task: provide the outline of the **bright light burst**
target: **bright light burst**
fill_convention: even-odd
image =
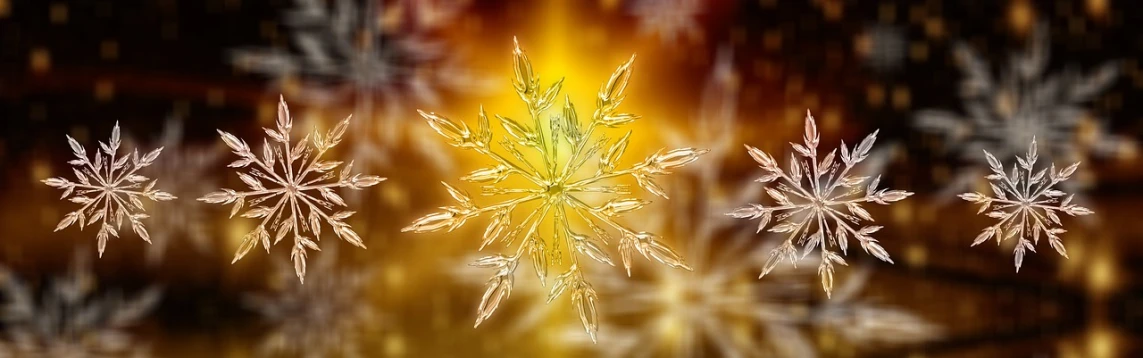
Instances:
[[[1089,209],[1072,203],[1074,196],[1053,187],[1070,178],[1076,171],[1080,163],[1075,163],[1061,170],[1057,170],[1054,164],[1038,171],[1034,170],[1039,157],[1034,137],[1024,158],[1017,157],[1018,164],[1013,164],[1011,174],[1006,174],[1002,163],[988,151],[983,151],[993,173],[986,177],[991,181],[992,196],[977,192],[961,194],[959,198],[982,205],[977,214],[993,209],[986,216],[1000,220],[995,224],[985,229],[975,239],[971,246],[975,246],[995,237],[998,245],[1005,239],[1020,238],[1014,250],[1014,264],[1018,273],[1026,251],[1035,252],[1035,246],[1042,235],[1048,239],[1049,243],[1061,256],[1068,257],[1059,235],[1066,232],[1057,212],[1073,216],[1089,215],[1094,213]]]
[[[346,210],[333,212],[335,208],[347,206],[344,200],[333,189],[340,188],[359,190],[378,184],[386,178],[352,173],[352,162],[342,168],[339,175],[333,171],[343,162],[321,160],[322,155],[340,143],[351,118],[341,121],[324,136],[316,129],[291,146],[291,132],[293,121],[283,97],[279,102],[276,128],[262,128],[272,141],[264,140],[261,156],[255,153],[246,142],[229,133],[219,130],[222,140],[241,158],[227,165],[233,168],[249,168],[248,173],[238,172],[239,178],[250,188],[249,192],[226,189],[206,195],[198,200],[213,204],[232,205],[230,217],[240,213],[245,206],[251,207],[240,216],[248,218],[262,218],[261,223],[243,239],[232,262],[237,262],[259,243],[269,252],[272,233],[276,244],[290,234],[294,239],[291,256],[299,280],[304,282],[307,250],[321,250],[315,241],[320,240],[322,223],[329,225],[338,237],[358,247],[365,248],[360,236],[344,221],[356,212]],[[271,206],[259,205],[275,197],[279,199]],[[306,231],[312,234],[313,238],[305,236]],[[267,181],[273,188],[266,188]]]
[[[155,189],[156,180],[137,174],[139,170],[153,164],[162,151],[162,147],[140,156],[136,149],[131,155],[116,156],[121,143],[120,128],[117,122],[107,143],[100,142],[100,149],[93,154],[94,159],[88,157],[86,150],[73,137],[67,136],[68,142],[76,159],[69,161],[78,182],[59,177],[46,179],[42,182],[52,187],[64,190],[61,200],[73,195],[68,201],[84,206],[67,214],[56,227],[55,232],[77,223],[81,227],[94,224],[100,226],[97,236],[99,256],[103,254],[109,237],[118,237],[124,218],[130,223],[133,231],[150,244],[150,236],[142,221],[150,216],[145,213],[141,197],[156,201],[167,201],[177,199],[172,194]]]
[[[805,121],[804,144],[790,143],[798,154],[791,154],[789,173],[785,172],[774,158],[757,148],[746,146],[748,153],[767,173],[755,181],[768,184],[780,179],[777,189],[767,187],[767,194],[778,204],[770,207],[758,204],[742,207],[728,214],[736,218],[759,219],[758,231],[765,229],[773,219],[778,223],[768,230],[777,233],[789,233],[787,240],[772,251],[759,277],[764,276],[785,258],[795,265],[799,259],[794,243],[804,246],[801,258],[808,256],[813,249],[820,247],[821,261],[818,270],[824,291],[830,296],[833,286],[834,264],[847,265],[842,255],[827,249],[831,244],[846,254],[849,235],[857,240],[865,251],[883,261],[893,263],[887,251],[870,235],[880,230],[883,226],[866,226],[855,229],[862,221],[874,221],[873,217],[859,204],[871,202],[884,205],[904,199],[914,193],[900,190],[878,189],[880,176],[873,179],[867,186],[862,185],[870,178],[866,176],[849,175],[849,170],[868,157],[877,136],[877,131],[869,135],[851,152],[843,141],[840,150],[840,163],[835,161],[838,150],[831,151],[819,162],[818,149],[820,137],[815,120],[808,111]],[[840,188],[845,188],[845,192],[835,193]],[[805,212],[799,219],[795,215]],[[834,228],[828,226],[832,220]]]
[[[562,253],[569,253],[570,267],[556,278],[549,295],[549,302],[568,291],[584,327],[594,340],[598,328],[597,294],[584,275],[584,266],[579,263],[580,255],[612,265],[612,258],[600,248],[612,241],[611,235],[599,223],[610,226],[619,232],[618,248],[624,268],[630,273],[632,254],[637,253],[671,267],[687,268],[680,257],[655,234],[635,231],[617,221],[618,217],[644,207],[648,201],[627,197],[631,193],[628,185],[595,185],[607,179],[630,176],[644,189],[656,195],[666,197],[663,190],[652,178],[695,161],[706,150],[691,148],[662,151],[627,169],[616,169],[620,159],[626,150],[630,132],[608,146],[609,139],[592,137],[598,129],[619,127],[637,120],[637,115],[619,112],[632,71],[633,58],[619,67],[598,92],[597,107],[587,124],[581,122],[573,104],[566,98],[561,112],[545,122],[540,116],[554,104],[562,85],[562,79],[542,91],[527,55],[517,45],[514,51],[515,89],[527,107],[532,120],[531,126],[503,116],[496,115],[509,137],[499,142],[508,157],[493,149],[489,119],[481,108],[477,130],[473,132],[467,125],[433,113],[420,112],[431,127],[456,147],[473,150],[495,161],[495,166],[477,170],[460,179],[468,182],[487,183],[481,190],[485,196],[511,195],[517,197],[487,206],[480,206],[466,193],[446,183],[445,187],[458,204],[421,218],[402,230],[420,233],[456,229],[473,218],[490,212],[492,219],[483,236],[481,248],[498,241],[508,246],[516,245],[515,254],[486,256],[474,265],[495,270],[479,308],[476,326],[486,320],[511,293],[518,262],[527,255],[542,281],[551,266],[562,264]],[[533,188],[514,188],[495,186],[510,176],[518,176],[533,184]],[[539,201],[539,208],[523,211],[529,214],[513,228],[513,214],[522,204]],[[587,193],[617,196],[601,205],[588,204],[577,196]],[[576,231],[570,222],[577,216],[593,231],[595,238]],[[518,147],[536,151],[542,158],[537,164],[527,160]],[[546,237],[539,232],[540,223],[550,218],[553,225],[552,234]],[[585,164],[602,150],[596,170],[584,169]],[[561,151],[568,150],[566,163],[558,163]],[[590,174],[581,179],[573,179],[582,169]]]

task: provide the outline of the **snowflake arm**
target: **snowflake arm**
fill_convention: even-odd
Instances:
[[[870,234],[880,230],[881,226],[856,227],[863,221],[874,221],[873,217],[859,204],[872,203],[884,205],[904,199],[914,193],[900,190],[877,189],[881,177],[874,178],[867,186],[863,186],[869,177],[847,175],[853,167],[868,157],[878,132],[869,135],[851,151],[842,141],[840,151],[832,150],[819,161],[818,154],[820,138],[814,118],[807,110],[805,125],[804,144],[790,143],[797,154],[791,154],[789,172],[783,170],[774,158],[757,148],[746,146],[748,152],[767,174],[756,180],[763,183],[778,182],[776,188],[767,187],[766,192],[778,205],[769,207],[759,204],[742,207],[728,214],[734,218],[760,219],[757,230],[762,232],[773,220],[779,222],[768,230],[777,233],[789,233],[787,240],[769,254],[759,278],[771,272],[784,258],[796,265],[799,258],[793,240],[804,247],[800,258],[806,257],[816,247],[820,247],[821,261],[818,271],[825,291],[830,296],[833,286],[834,264],[848,265],[842,256],[828,249],[830,243],[846,254],[850,235],[857,240],[866,252],[886,262],[893,263],[885,249]],[[841,193],[834,193],[840,188],[846,189]]]
[[[1014,250],[1015,269],[1019,271],[1026,251],[1036,252],[1034,247],[1042,234],[1048,238],[1049,244],[1062,256],[1069,257],[1059,235],[1066,232],[1057,213],[1078,216],[1094,214],[1090,209],[1071,203],[1074,196],[1053,188],[1075,173],[1080,163],[1075,163],[1061,170],[1057,170],[1054,164],[1037,172],[1033,171],[1038,158],[1036,141],[1034,137],[1024,158],[1017,157],[1010,174],[1006,174],[1002,163],[989,152],[983,151],[993,173],[987,176],[994,196],[977,192],[960,194],[959,198],[982,205],[977,214],[993,209],[986,215],[1000,221],[984,229],[974,240],[973,247],[995,237],[999,245],[1002,240],[1020,238]]]
[[[546,122],[540,116],[553,105],[562,87],[562,79],[542,90],[526,54],[516,45],[514,52],[514,88],[527,107],[532,121],[530,126],[504,116],[495,115],[508,135],[498,143],[507,156],[493,149],[489,117],[481,107],[476,132],[465,124],[433,113],[420,112],[434,130],[456,147],[473,150],[493,161],[495,166],[474,171],[460,180],[487,184],[480,190],[484,196],[514,196],[496,204],[480,206],[464,191],[443,183],[458,204],[420,218],[401,231],[420,233],[456,229],[471,219],[490,212],[492,218],[483,235],[481,249],[498,240],[515,253],[489,256],[477,260],[474,266],[496,270],[480,303],[476,326],[484,322],[511,293],[515,270],[526,255],[542,283],[552,265],[562,265],[562,253],[569,252],[570,268],[558,276],[549,294],[549,302],[568,291],[586,330],[594,341],[598,329],[597,294],[585,277],[578,259],[582,256],[613,266],[614,262],[601,246],[611,244],[611,236],[605,226],[621,233],[618,249],[624,266],[629,274],[633,252],[671,267],[689,269],[678,255],[655,234],[635,231],[616,220],[621,216],[644,207],[648,201],[626,197],[631,194],[629,186],[599,184],[610,179],[627,176],[634,178],[640,187],[666,199],[664,191],[652,178],[696,161],[707,150],[690,148],[661,151],[628,168],[618,169],[618,162],[626,150],[630,132],[615,142],[593,136],[603,128],[616,128],[635,121],[640,116],[617,111],[631,75],[634,56],[615,71],[598,93],[597,108],[586,125],[581,122],[571,101],[566,99],[563,108]],[[582,193],[598,193],[616,196],[602,204],[592,205],[577,196]],[[520,176],[535,186],[530,188],[496,186],[510,176]],[[521,222],[513,225],[512,216],[522,204],[538,203]],[[571,221],[582,222],[595,234],[595,238],[577,232]],[[541,158],[534,163],[526,159],[519,147],[537,152]],[[543,235],[540,224],[550,217],[553,225],[550,235]],[[593,157],[598,157],[598,166],[594,171],[584,166]],[[568,150],[565,162],[559,164],[561,150]],[[590,173],[582,178],[576,178],[581,171]]]
[[[226,189],[206,195],[198,200],[214,204],[233,205],[230,216],[236,215],[246,206],[251,208],[240,216],[248,218],[262,219],[261,223],[243,239],[232,262],[237,262],[260,242],[268,252],[271,245],[270,238],[273,231],[274,245],[291,233],[294,240],[291,256],[299,280],[304,281],[307,250],[320,250],[315,240],[320,240],[322,222],[329,226],[339,238],[361,248],[365,247],[360,237],[344,220],[353,215],[353,211],[333,211],[347,206],[344,200],[333,189],[338,188],[360,190],[380,183],[386,178],[352,173],[352,162],[344,166],[338,175],[333,171],[343,162],[320,160],[324,153],[340,143],[351,118],[347,118],[339,123],[323,137],[317,129],[291,146],[290,134],[293,122],[283,97],[279,103],[276,129],[263,128],[273,142],[265,139],[261,156],[255,153],[246,142],[227,132],[219,131],[221,139],[241,158],[228,165],[233,168],[249,168],[249,173],[237,172],[239,178],[250,188],[249,192]],[[273,202],[272,206],[259,205],[265,202]],[[313,235],[313,239],[305,236],[306,231]],[[263,181],[268,182],[273,187],[269,189]]]
[[[84,147],[71,137],[66,137],[76,159],[67,162],[72,166],[77,182],[60,177],[46,179],[42,182],[52,187],[64,190],[61,200],[70,197],[69,201],[84,206],[65,215],[54,231],[59,231],[78,222],[80,228],[99,222],[100,229],[97,234],[99,257],[103,253],[109,237],[118,237],[124,217],[130,222],[133,231],[145,241],[150,243],[150,236],[141,220],[150,217],[145,213],[140,197],[156,201],[167,201],[177,199],[171,194],[155,189],[156,180],[137,174],[139,170],[153,164],[162,151],[162,146],[140,157],[137,150],[130,155],[115,157],[121,144],[119,126],[116,122],[108,143],[100,142],[100,149],[89,158]]]

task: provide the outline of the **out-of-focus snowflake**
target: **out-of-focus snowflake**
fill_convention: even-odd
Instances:
[[[99,256],[101,256],[110,237],[118,237],[125,217],[134,232],[150,244],[150,236],[141,220],[150,216],[145,213],[141,197],[156,201],[170,201],[177,197],[154,188],[157,181],[138,174],[139,170],[153,164],[162,151],[161,147],[141,157],[136,149],[131,155],[115,157],[121,144],[120,127],[116,122],[108,143],[100,142],[100,150],[93,154],[94,159],[88,157],[85,148],[68,135],[68,143],[77,159],[69,161],[78,182],[74,182],[62,177],[49,178],[41,181],[49,186],[64,190],[61,200],[73,195],[68,201],[84,206],[66,215],[54,230],[59,231],[78,222],[81,229],[86,225],[96,224],[100,226],[97,236]]]
[[[630,14],[637,18],[639,35],[650,36],[656,36],[662,44],[669,45],[675,44],[682,38],[696,39],[702,36],[702,31],[697,21],[697,17],[704,11],[703,2],[698,0],[633,0],[629,7]]]
[[[879,73],[885,74],[896,71],[902,67],[905,58],[907,43],[905,31],[897,26],[886,24],[873,24],[866,27],[856,42],[857,46],[857,53],[867,66]]]
[[[717,52],[712,69],[702,88],[698,111],[681,127],[664,125],[657,127],[667,145],[673,147],[692,145],[708,149],[708,153],[704,156],[704,160],[685,167],[683,171],[700,175],[709,180],[717,177],[725,160],[735,148],[733,139],[737,134],[736,120],[740,83],[741,79],[734,66],[733,51],[729,46],[723,46]]]
[[[479,91],[486,87],[485,80],[469,72],[464,65],[464,59],[435,35],[440,27],[463,12],[468,0],[421,1],[405,0],[383,3],[377,0],[294,0],[295,7],[285,14],[284,24],[289,31],[294,51],[262,48],[237,50],[232,59],[236,65],[278,80],[277,91],[296,87],[298,97],[307,103],[326,106],[348,103],[355,107],[354,114],[358,117],[350,131],[352,138],[350,157],[367,166],[375,162],[386,164],[391,160],[389,153],[404,129],[405,104],[411,102],[437,105],[440,91]],[[446,156],[439,155],[442,149],[424,141],[410,141],[408,146],[419,150],[443,170],[453,165]],[[378,98],[385,111],[377,114],[374,108]],[[287,85],[294,80],[297,87]]]
[[[965,43],[956,45],[955,54],[964,73],[960,93],[966,115],[942,110],[926,110],[918,112],[915,125],[918,129],[945,137],[948,148],[973,166],[958,173],[945,190],[947,196],[967,190],[984,172],[987,164],[979,154],[981,150],[987,150],[1000,157],[1019,156],[1034,136],[1046,144],[1042,155],[1049,160],[1078,161],[1111,156],[1119,150],[1133,146],[1133,142],[1108,133],[1106,121],[1094,116],[1084,105],[1109,87],[1119,75],[1118,63],[1107,62],[1092,73],[1085,75],[1071,69],[1055,74],[1047,75],[1050,40],[1046,26],[1041,25],[1033,32],[1027,50],[1012,55],[1008,68],[995,79],[985,59]],[[1075,192],[1084,190],[1079,181],[1065,182],[1065,189]]]
[[[884,261],[892,263],[888,253],[869,235],[881,229],[881,226],[866,226],[856,229],[849,224],[857,225],[863,221],[873,221],[872,216],[859,204],[871,202],[884,205],[904,199],[914,193],[898,190],[878,189],[880,175],[864,186],[869,177],[850,175],[849,170],[868,157],[878,132],[872,133],[850,152],[843,140],[840,150],[840,164],[834,160],[838,150],[831,151],[819,162],[817,149],[820,139],[815,120],[807,110],[804,135],[804,145],[791,143],[797,154],[791,154],[789,173],[785,172],[774,158],[759,149],[747,146],[748,152],[766,173],[755,181],[768,183],[781,179],[776,189],[767,187],[766,192],[778,205],[769,207],[759,204],[742,207],[728,214],[736,218],[759,219],[758,231],[765,229],[774,218],[777,223],[768,231],[778,233],[789,233],[787,240],[777,248],[771,251],[759,277],[764,276],[785,258],[796,265],[799,256],[793,240],[804,247],[801,257],[807,256],[815,247],[820,247],[821,259],[818,270],[826,295],[832,295],[834,264],[848,265],[841,254],[827,249],[831,244],[846,254],[850,234],[858,241],[866,252]],[[835,193],[841,187],[845,192]],[[828,225],[832,220],[834,229]],[[800,218],[796,215],[805,212]]]
[[[84,255],[77,254],[68,276],[50,280],[39,290],[22,281],[6,268],[0,266],[0,275],[4,276],[0,289],[5,301],[0,319],[4,326],[4,339],[0,341],[0,356],[9,357],[54,358],[112,357],[150,357],[150,348],[134,339],[128,331],[153,310],[161,297],[161,289],[152,287],[126,299],[120,292],[97,292],[97,284]]]
[[[1067,254],[1059,235],[1065,232],[1057,212],[1073,216],[1093,214],[1092,210],[1072,203],[1074,196],[1053,188],[1074,174],[1080,163],[1075,163],[1061,170],[1057,170],[1055,165],[1035,171],[1035,165],[1039,158],[1036,141],[1034,137],[1024,158],[1017,157],[1018,164],[1014,164],[1010,175],[1005,173],[1002,163],[988,151],[983,151],[993,173],[987,176],[991,182],[992,196],[977,192],[960,194],[959,198],[982,205],[978,213],[993,209],[986,215],[1000,221],[985,229],[975,238],[972,247],[995,237],[998,243],[1011,238],[1020,238],[1014,250],[1016,271],[1020,270],[1026,250],[1035,252],[1035,246],[1042,234],[1048,239],[1050,246],[1067,259]]]
[[[277,287],[275,292],[248,295],[245,299],[246,306],[260,315],[265,323],[271,327],[258,348],[259,355],[273,357],[285,355],[310,358],[325,357],[344,357],[348,358],[369,356],[366,345],[368,333],[380,325],[382,314],[366,297],[369,282],[373,282],[371,270],[337,268],[337,253],[335,248],[322,254],[310,268],[309,276],[319,278],[305,285],[290,279],[294,269],[284,260],[274,260],[275,274],[271,275],[270,287]]]
[[[214,182],[211,170],[214,164],[221,159],[223,152],[212,147],[185,145],[184,140],[184,123],[181,118],[171,117],[166,120],[158,142],[165,151],[164,160],[155,162],[150,170],[155,176],[164,178],[166,188],[175,193],[201,193],[210,190]],[[199,253],[207,253],[213,250],[213,242],[211,234],[206,224],[202,204],[195,201],[175,201],[151,218],[154,225],[151,234],[151,244],[146,247],[146,258],[148,263],[155,264],[163,259],[173,242],[183,238]],[[126,138],[127,143],[132,143],[131,138]]]
[[[487,256],[477,261],[477,265],[498,271],[489,281],[479,309],[476,326],[488,318],[510,294],[519,262],[527,253],[539,278],[544,279],[550,266],[562,264],[563,254],[569,252],[570,268],[558,276],[548,299],[553,300],[568,291],[585,328],[594,340],[598,326],[595,291],[585,278],[583,266],[578,263],[581,255],[610,265],[613,259],[599,247],[611,243],[611,235],[597,223],[605,224],[620,232],[618,247],[624,267],[630,272],[632,254],[636,252],[672,267],[687,268],[680,257],[655,234],[635,231],[617,221],[619,216],[643,208],[648,201],[628,197],[631,193],[627,185],[596,185],[601,181],[630,175],[645,190],[665,198],[664,190],[651,179],[695,161],[706,150],[691,148],[662,151],[627,169],[616,169],[619,160],[626,149],[630,133],[608,146],[608,139],[592,137],[600,127],[614,128],[633,122],[638,116],[618,111],[632,72],[633,57],[617,69],[599,91],[596,110],[586,124],[581,122],[573,104],[566,99],[561,113],[544,122],[541,115],[554,104],[562,85],[562,79],[542,91],[529,59],[517,45],[514,51],[515,89],[527,106],[532,122],[531,126],[497,115],[509,136],[499,143],[512,159],[493,150],[489,120],[482,108],[476,133],[465,124],[431,113],[421,112],[431,127],[457,147],[473,150],[496,161],[493,167],[476,170],[461,179],[470,182],[496,184],[513,175],[534,184],[533,188],[486,186],[480,191],[487,196],[513,195],[517,197],[492,205],[479,207],[466,192],[444,184],[459,205],[422,217],[402,230],[420,233],[456,229],[472,218],[490,212],[493,217],[483,236],[482,248],[498,240],[509,246],[516,244],[515,254]],[[530,214],[513,228],[512,215],[522,204],[539,201],[539,207],[532,210],[520,209]],[[617,196],[601,205],[587,204],[580,195],[591,194]],[[576,216],[595,233],[595,238],[577,232],[571,222]],[[541,158],[537,164],[527,160],[517,146],[536,151]],[[539,234],[539,225],[549,217],[554,225],[550,236]],[[606,146],[595,170],[583,166]],[[581,170],[590,173],[581,179],[573,179]],[[567,158],[563,165],[557,161]]]
[[[685,237],[695,272],[660,269],[628,279],[612,274],[603,276],[598,285],[601,296],[619,303],[603,313],[609,322],[639,322],[635,324],[612,324],[604,326],[607,331],[598,345],[581,345],[603,357],[699,357],[713,355],[723,357],[815,357],[817,351],[807,331],[813,328],[836,332],[853,344],[903,344],[920,342],[936,337],[940,330],[911,313],[886,306],[857,301],[856,297],[868,274],[851,277],[827,303],[813,302],[809,287],[802,279],[812,277],[808,269],[786,266],[782,281],[768,280],[759,284],[751,280],[751,273],[759,267],[769,247],[760,245],[751,250],[749,233],[737,230],[727,217],[720,215],[693,215],[694,212],[711,213],[727,206],[734,197],[722,199],[709,196],[701,189],[717,184],[700,178],[692,187],[701,188],[689,192],[673,191],[674,211],[657,217],[657,223],[665,223],[676,236]],[[863,265],[859,272],[868,273]]]
[[[365,248],[361,238],[345,220],[356,212],[350,211],[332,211],[336,208],[348,206],[334,188],[359,190],[378,184],[386,178],[352,173],[353,162],[344,166],[338,175],[334,171],[343,162],[321,160],[322,155],[341,142],[350,120],[346,118],[323,136],[317,129],[292,145],[290,138],[293,122],[283,97],[279,102],[276,128],[262,128],[275,145],[264,139],[261,156],[255,153],[246,142],[229,133],[219,130],[222,140],[241,158],[227,166],[234,168],[247,168],[253,164],[248,173],[238,172],[238,176],[251,189],[247,191],[224,189],[197,199],[208,203],[227,205],[233,203],[230,216],[237,215],[246,204],[251,208],[240,216],[248,218],[262,218],[262,222],[252,231],[245,236],[236,253],[233,263],[240,259],[259,243],[269,252],[271,234],[275,244],[292,233],[294,239],[291,256],[299,280],[304,282],[307,250],[320,250],[315,240],[320,240],[322,223],[329,225],[338,237],[356,246]],[[259,205],[278,196],[272,207]],[[264,181],[268,182],[274,188],[266,188]],[[312,239],[305,236],[306,231],[313,235]]]

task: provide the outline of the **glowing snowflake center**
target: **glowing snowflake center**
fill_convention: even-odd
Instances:
[[[545,186],[544,191],[544,195],[553,200],[557,200],[563,198],[568,192],[567,188],[563,182],[558,182],[556,183],[550,183]]]
[[[301,189],[296,183],[290,182],[286,182],[283,188],[286,194],[290,196],[295,196],[299,194],[301,190]]]

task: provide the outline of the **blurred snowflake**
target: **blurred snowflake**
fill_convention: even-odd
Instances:
[[[1057,212],[1071,216],[1089,215],[1094,213],[1090,209],[1071,203],[1074,196],[1053,188],[1074,174],[1080,163],[1075,163],[1061,170],[1057,170],[1054,164],[1037,172],[1033,171],[1039,157],[1035,138],[1033,138],[1025,157],[1017,157],[1018,164],[1014,164],[1011,175],[1006,174],[1002,163],[987,151],[983,151],[992,173],[986,178],[992,181],[991,188],[995,197],[978,192],[961,194],[961,199],[982,205],[978,213],[994,209],[986,215],[1000,221],[986,229],[974,239],[972,247],[995,237],[998,243],[1011,238],[1020,238],[1014,250],[1014,263],[1018,273],[1027,249],[1035,253],[1034,246],[1042,235],[1048,239],[1051,247],[1067,259],[1067,254],[1059,235],[1066,232],[1062,224]]]
[[[851,174],[850,170],[857,164],[869,158],[878,131],[869,135],[850,152],[843,140],[840,149],[840,163],[835,161],[836,148],[818,160],[820,136],[815,120],[807,110],[804,129],[804,145],[791,143],[796,153],[791,156],[787,173],[771,155],[747,145],[748,152],[766,173],[756,181],[763,183],[779,182],[775,188],[766,188],[767,193],[778,205],[772,206],[754,204],[736,209],[727,215],[745,219],[759,219],[758,232],[765,230],[773,218],[777,223],[768,230],[775,233],[789,233],[787,240],[777,248],[771,251],[759,277],[766,275],[785,259],[796,265],[799,259],[807,256],[817,247],[821,254],[818,271],[823,289],[830,296],[834,283],[834,264],[848,265],[842,256],[846,253],[850,236],[857,240],[866,252],[885,262],[893,262],[884,248],[870,235],[880,230],[882,226],[866,226],[855,229],[849,225],[874,220],[870,213],[860,206],[863,202],[885,205],[907,198],[914,193],[898,190],[878,189],[880,175],[865,185],[870,177]],[[802,254],[798,255],[794,242],[803,246]],[[831,244],[840,250],[842,255],[827,249]],[[805,211],[799,219],[794,216]]]
[[[946,149],[956,153],[972,166],[958,172],[944,191],[943,200],[966,190],[987,171],[987,163],[980,154],[984,149],[1002,158],[1021,155],[1033,137],[1046,144],[1041,154],[1045,159],[1072,162],[1107,157],[1134,146],[1133,141],[1108,133],[1106,120],[1097,118],[1084,106],[1108,88],[1119,75],[1118,63],[1107,62],[1087,76],[1069,68],[1058,74],[1046,75],[1050,45],[1049,30],[1042,23],[1031,35],[1030,43],[1024,51],[1012,55],[1008,68],[996,79],[984,58],[965,43],[956,44],[955,55],[965,75],[961,83],[960,95],[967,115],[941,110],[924,110],[917,113],[915,126],[922,131],[933,133],[945,137]],[[1082,192],[1082,180],[1064,183],[1065,191]]]
[[[182,195],[196,195],[210,190],[214,185],[213,167],[221,158],[224,153],[213,146],[199,146],[187,145],[184,141],[184,119],[172,116],[165,121],[162,133],[158,139],[159,146],[165,149],[164,159],[153,164],[150,170],[156,176],[164,179],[164,187],[175,193]],[[199,254],[211,253],[214,248],[214,243],[205,215],[202,204],[196,201],[185,201],[174,201],[152,217],[151,245],[146,246],[146,260],[150,265],[159,264],[171,248],[173,242],[183,239]],[[134,138],[126,137],[125,142],[138,142]]]
[[[908,41],[905,31],[898,26],[878,23],[865,27],[857,42],[857,53],[867,66],[878,73],[887,74],[898,70],[903,66]]]
[[[738,135],[738,128],[735,122],[738,115],[738,100],[741,77],[736,71],[733,56],[733,51],[729,45],[724,45],[717,51],[711,72],[703,84],[698,111],[682,126],[661,125],[656,126],[668,147],[695,146],[709,150],[704,159],[681,169],[683,173],[702,175],[706,181],[718,177],[723,164],[729,155],[737,148],[732,139]]]
[[[67,136],[68,143],[76,159],[70,161],[77,183],[62,177],[55,177],[42,180],[45,185],[64,190],[61,201],[71,195],[70,202],[83,205],[78,209],[69,213],[58,223],[54,231],[60,231],[76,223],[82,230],[84,226],[98,225],[97,239],[98,253],[101,258],[109,238],[118,236],[125,217],[134,232],[145,241],[150,243],[150,236],[142,221],[150,216],[144,212],[142,198],[158,201],[171,201],[177,197],[155,188],[156,181],[142,175],[137,171],[153,164],[162,151],[162,146],[140,157],[138,150],[120,157],[116,157],[121,144],[120,126],[116,122],[108,142],[100,142],[100,148],[89,159],[86,149],[71,137]]]
[[[324,106],[352,104],[357,119],[350,131],[352,137],[350,157],[368,171],[373,163],[387,165],[391,162],[390,154],[404,130],[413,130],[412,138],[421,137],[416,126],[405,125],[407,103],[438,104],[440,91],[465,91],[478,92],[488,87],[487,81],[465,70],[463,57],[435,35],[441,27],[463,13],[468,0],[396,1],[385,5],[379,0],[294,0],[295,7],[285,14],[284,24],[290,33],[293,51],[261,48],[236,50],[231,59],[237,66],[277,79],[276,91],[296,89],[296,97],[308,104]],[[449,157],[440,154],[443,148],[435,142],[410,140],[405,147],[417,149],[440,169],[447,170],[453,166]],[[385,113],[375,113],[374,104],[379,97]]]
[[[697,18],[704,10],[703,2],[699,0],[633,0],[630,5],[630,14],[637,18],[638,30],[640,35],[657,37],[663,45],[673,45],[684,39],[696,40],[702,36],[702,31],[698,23]]]
[[[337,267],[337,251],[335,247],[327,250],[311,265],[309,276],[318,278],[305,285],[293,280],[293,266],[283,260],[274,260],[275,273],[271,275],[270,286],[275,288],[275,292],[248,295],[244,298],[246,306],[260,315],[265,323],[271,327],[259,346],[257,355],[271,357],[287,355],[309,358],[328,357],[341,357],[350,358],[370,356],[370,351],[365,345],[371,332],[381,325],[383,315],[367,298],[368,284],[374,280],[372,271],[359,268],[348,269]]]
[[[532,122],[531,126],[497,115],[509,138],[501,141],[501,146],[514,160],[493,150],[489,120],[482,108],[479,114],[479,125],[475,133],[465,124],[431,113],[420,112],[431,127],[456,147],[473,150],[497,162],[494,167],[477,170],[461,179],[468,182],[496,184],[513,175],[532,183],[535,188],[484,186],[481,192],[488,196],[517,196],[493,205],[479,207],[467,193],[444,184],[449,193],[459,204],[421,218],[402,230],[420,233],[456,229],[472,218],[491,212],[493,218],[483,236],[481,248],[497,241],[516,245],[515,254],[487,256],[477,261],[476,265],[498,271],[489,281],[479,309],[476,325],[486,320],[511,293],[519,261],[527,253],[539,278],[543,281],[550,266],[562,264],[562,257],[566,252],[571,260],[569,270],[558,276],[549,296],[549,301],[568,291],[586,330],[593,339],[597,331],[596,294],[578,261],[582,256],[611,265],[611,257],[602,251],[600,244],[608,245],[612,239],[601,223],[619,231],[618,249],[624,266],[629,274],[634,252],[671,267],[686,268],[680,257],[655,234],[635,231],[617,221],[618,217],[644,207],[648,202],[632,197],[627,185],[600,185],[596,183],[618,177],[631,177],[646,191],[665,197],[664,191],[653,179],[697,160],[707,150],[687,148],[659,152],[626,169],[616,169],[631,133],[614,142],[598,158],[598,167],[595,171],[584,167],[610,140],[593,136],[602,127],[614,128],[636,121],[637,115],[619,112],[633,68],[634,56],[618,68],[601,88],[596,99],[597,108],[589,121],[580,121],[573,104],[566,99],[561,113],[542,121],[542,114],[554,104],[562,86],[562,78],[543,91],[527,57],[517,44],[514,50],[515,88],[520,98],[527,106]],[[617,197],[597,206],[586,203],[583,198],[593,194]],[[576,216],[592,231],[597,238],[578,233],[571,223]],[[553,227],[550,237],[545,237],[537,230],[550,216]],[[516,145],[538,152],[540,159],[529,161]],[[530,214],[512,229],[512,215],[519,210]],[[519,205],[539,201],[539,208],[527,211]]]
[[[5,340],[0,340],[0,357],[57,358],[108,357],[150,357],[150,349],[146,344],[136,341],[128,331],[153,310],[162,296],[160,288],[151,287],[134,296],[126,298],[119,292],[98,292],[96,280],[89,266],[85,255],[77,252],[68,276],[52,279],[38,290],[23,282],[8,269],[0,266],[0,275],[4,275],[0,288],[5,300],[0,318],[3,324]],[[42,292],[37,301],[37,291]]]
[[[365,248],[361,238],[345,220],[356,213],[348,210],[333,211],[349,206],[334,189],[361,190],[375,185],[386,179],[377,176],[352,173],[353,161],[343,166],[339,174],[334,170],[344,162],[333,160],[321,160],[322,156],[342,141],[350,119],[346,118],[324,135],[316,129],[292,145],[291,140],[293,121],[283,97],[279,102],[275,128],[262,128],[273,143],[264,138],[261,154],[257,154],[246,142],[229,133],[219,130],[222,140],[240,158],[227,166],[246,170],[236,174],[249,188],[248,192],[226,189],[208,194],[197,200],[213,204],[233,205],[230,214],[231,218],[249,206],[241,216],[247,218],[262,219],[260,224],[243,238],[232,262],[237,262],[260,243],[269,254],[272,235],[274,245],[292,233],[291,257],[299,281],[305,281],[307,250],[321,251],[316,242],[320,241],[323,222],[331,228],[337,237],[357,247]],[[275,203],[271,206],[259,205],[269,200]],[[312,237],[304,236],[308,232]]]
[[[807,266],[777,268],[784,271],[777,279],[758,282],[752,279],[773,245],[752,245],[752,234],[737,229],[730,218],[718,214],[734,203],[749,200],[754,195],[744,191],[725,196],[712,195],[710,189],[719,183],[702,173],[677,177],[671,188],[692,188],[671,191],[674,210],[655,215],[651,221],[687,241],[687,252],[695,268],[694,273],[659,268],[628,279],[607,270],[597,285],[601,297],[617,303],[603,313],[609,322],[632,322],[607,324],[599,345],[581,344],[577,348],[593,351],[603,357],[699,357],[713,355],[723,357],[814,357],[818,355],[810,330],[817,329],[833,332],[856,345],[917,343],[937,337],[941,333],[937,327],[908,312],[887,306],[858,301],[857,297],[868,279],[868,268],[862,265],[827,302],[813,302],[811,288],[804,282],[814,274]],[[808,258],[811,266],[817,258]]]

